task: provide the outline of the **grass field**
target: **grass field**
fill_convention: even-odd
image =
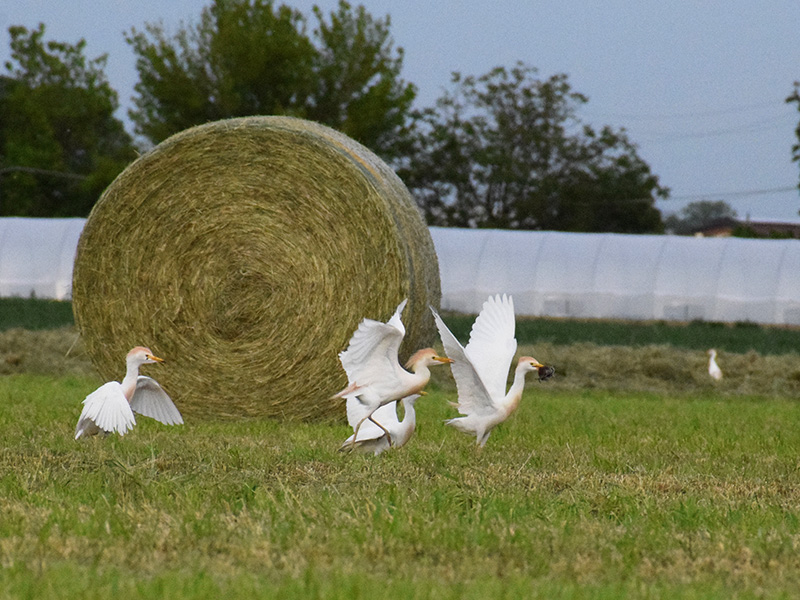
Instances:
[[[791,400],[744,397],[725,399],[597,391],[571,392],[543,385],[531,390],[517,416],[495,432],[483,452],[475,449],[468,438],[441,425],[451,394],[440,390],[421,401],[419,434],[404,449],[375,458],[336,453],[348,430],[340,424],[194,423],[171,429],[143,419],[127,437],[72,441],[78,400],[96,384],[88,378],[19,375],[0,378],[0,565],[0,587],[7,597],[45,598],[121,596],[127,598],[359,598],[382,597],[415,598],[725,598],[792,597],[800,587],[799,407]]]
[[[719,358],[727,377],[716,385],[705,374],[705,353],[687,344],[602,345],[599,341],[543,342],[519,349],[557,367],[557,377],[546,383],[530,382],[519,412],[494,432],[481,452],[469,438],[441,424],[454,411],[446,402],[456,399],[451,378],[441,368],[418,407],[418,432],[406,447],[376,458],[336,452],[348,432],[345,423],[193,422],[170,428],[143,418],[125,438],[72,440],[82,398],[98,384],[73,327],[37,331],[7,330],[0,337],[0,451],[0,598],[316,598],[552,598],[556,599],[677,598],[794,598],[800,589],[800,369],[797,353],[723,352]],[[734,335],[746,328],[727,327]]]

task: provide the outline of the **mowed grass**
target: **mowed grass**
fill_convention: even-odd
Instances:
[[[471,439],[441,424],[454,414],[455,389],[447,369],[436,369],[429,396],[418,402],[418,431],[407,447],[376,458],[336,452],[349,432],[344,422],[305,424],[260,420],[220,423],[188,421],[185,426],[169,428],[142,417],[130,435],[77,441],[72,440],[82,398],[99,385],[70,318],[53,323],[34,310],[35,332],[3,326],[4,305],[0,303],[0,554],[0,598],[358,598],[792,598],[800,587],[800,366],[797,329],[695,323],[684,325],[518,320],[518,338],[537,343],[519,349],[557,367],[556,378],[543,384],[531,380],[519,412],[493,433],[485,449],[477,451]],[[705,348],[717,345],[726,379],[717,384],[707,378]],[[448,314],[447,321],[463,340],[473,318]],[[158,378],[157,366],[145,371]]]
[[[8,375],[0,379],[0,594],[10,598],[426,598],[790,598],[800,590],[800,412],[791,385],[750,395],[748,384],[764,367],[729,375],[728,387],[692,386],[691,354],[673,357],[658,347],[641,360],[657,364],[648,381],[645,366],[631,366],[640,385],[622,390],[625,372],[612,373],[607,386],[597,374],[595,387],[583,386],[572,362],[569,374],[546,383],[531,382],[519,412],[494,432],[482,452],[469,438],[441,424],[454,413],[452,383],[440,373],[418,407],[418,433],[405,448],[376,457],[341,454],[336,449],[349,432],[343,422],[308,424],[259,421],[217,423],[188,421],[183,427],[167,427],[143,418],[128,436],[73,441],[80,400],[99,384],[85,375]],[[684,363],[684,381],[673,388],[667,384],[671,362]],[[562,363],[571,352],[547,346],[535,350],[560,351]]]

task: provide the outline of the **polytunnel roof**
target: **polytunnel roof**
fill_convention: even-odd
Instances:
[[[488,295],[503,292],[513,294],[518,315],[591,318],[738,321],[784,324],[800,324],[800,241],[732,238],[700,238],[664,235],[646,235],[453,229],[431,227],[431,232],[439,259],[442,279],[442,306],[446,309],[476,313]]]
[[[9,217],[0,219],[0,296],[13,296],[28,297],[32,295],[40,298],[65,299],[70,297],[72,270],[77,244],[86,219],[78,218],[56,219]]]

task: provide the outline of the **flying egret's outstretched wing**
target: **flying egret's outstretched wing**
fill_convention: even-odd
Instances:
[[[458,409],[462,415],[481,414],[494,411],[493,401],[483,382],[465,352],[459,341],[455,337],[435,310],[431,306],[431,310],[447,356],[453,360],[451,367],[457,388],[458,396]]]
[[[123,435],[135,425],[135,418],[130,406],[122,390],[121,384],[117,382],[108,382],[87,396],[83,402],[83,408],[76,429],[76,439],[90,430],[92,423],[101,430],[107,432],[116,432]]]
[[[513,301],[511,297],[498,295],[487,299],[471,330],[469,342],[464,351],[483,382],[491,398],[496,402],[505,398],[509,369],[517,348],[515,336],[515,319]]]
[[[400,316],[407,302],[403,299],[391,319],[386,323],[368,319],[362,320],[352,337],[347,349],[340,353],[339,357],[348,378],[348,382],[352,387],[353,383],[360,388],[378,385],[395,386],[403,369],[398,362],[398,353],[405,331]],[[337,395],[346,396],[350,394],[341,392]]]
[[[160,385],[152,378],[144,376],[138,376],[136,389],[130,403],[132,410],[139,414],[152,418],[164,424],[169,425],[183,424],[182,416],[173,402]]]

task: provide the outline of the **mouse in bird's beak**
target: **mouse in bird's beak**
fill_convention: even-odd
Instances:
[[[539,381],[544,381],[553,377],[555,371],[554,367],[542,365],[538,369],[538,377]]]

